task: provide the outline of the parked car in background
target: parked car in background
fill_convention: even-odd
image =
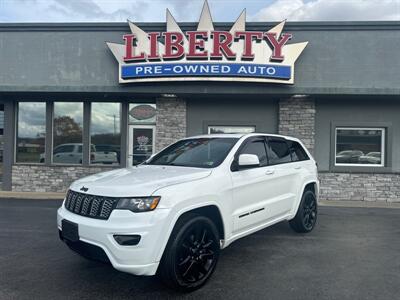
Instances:
[[[357,150],[345,150],[336,154],[336,163],[357,163],[359,162],[359,158],[365,154],[361,151]]]
[[[120,163],[120,146],[107,144],[96,144],[95,147],[96,151],[94,152],[104,153],[102,154],[107,155],[110,153],[113,155],[112,152],[116,153],[117,157],[117,162]],[[114,163],[116,162],[111,162]]]
[[[83,151],[83,147],[82,143],[68,143],[56,146],[53,150],[53,163],[70,164],[82,164],[82,160],[83,156],[82,151]],[[118,163],[117,156],[116,152],[101,152],[96,151],[96,147],[92,143],[91,148],[90,159],[90,163],[94,164],[98,163],[107,164],[111,164]],[[44,162],[45,156],[44,152],[40,156],[40,162]]]
[[[189,291],[199,288],[208,280],[215,269],[221,250],[236,240],[281,221],[287,220],[294,231],[304,233],[312,231],[317,221],[317,200],[319,188],[316,162],[298,139],[283,136],[260,134],[220,134],[187,138],[176,142],[150,158],[140,165],[93,175],[76,181],[70,186],[65,199],[57,214],[57,221],[60,237],[71,249],[86,257],[109,262],[118,270],[138,275],[154,275],[158,273],[167,285],[180,290]]]
[[[381,152],[370,152],[365,155],[359,157],[359,162],[365,164],[381,164]]]

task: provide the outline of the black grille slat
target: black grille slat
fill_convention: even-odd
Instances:
[[[69,207],[70,202],[72,194],[71,195],[70,189],[67,193],[66,197],[65,206],[65,207]]]
[[[75,213],[79,213],[81,208],[82,200],[83,202],[84,197],[83,195],[79,195],[76,200],[75,203],[74,211]]]
[[[103,219],[108,219],[112,211],[115,207],[118,200],[118,198],[90,195],[69,190],[66,195],[65,208],[70,211],[76,214],[92,218]]]
[[[114,201],[107,198],[106,198],[103,203],[102,208],[100,213],[100,217],[104,217],[109,216],[112,210]]]
[[[82,207],[81,212],[82,215],[86,215],[88,213],[89,207],[93,198],[92,196],[88,196],[84,199]]]
[[[89,214],[91,217],[97,216],[98,210],[99,212],[100,205],[102,201],[102,198],[97,196],[96,196],[92,202],[91,208]]]
[[[74,209],[76,200],[78,196],[78,194],[73,194],[71,198],[70,205],[69,204],[69,208],[72,212]]]

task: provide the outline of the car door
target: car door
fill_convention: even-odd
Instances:
[[[298,195],[299,185],[299,177],[301,164],[293,163],[290,148],[287,140],[280,137],[267,137],[267,154],[270,168],[274,175],[270,180],[269,184],[273,186],[273,189],[269,190],[268,217],[271,219],[277,219],[290,213]]]
[[[243,142],[237,153],[231,169],[232,187],[232,202],[233,232],[236,233],[247,230],[266,221],[266,207],[268,200],[269,190],[274,188],[268,182],[269,177],[274,175],[269,174],[265,138],[261,137],[252,137]],[[237,161],[240,154],[254,154],[258,156],[261,165],[255,167],[240,169],[237,165]]]
[[[55,147],[53,151],[53,163],[67,163],[65,160],[65,151],[68,149],[65,149],[69,146],[65,145],[61,145],[56,147]]]

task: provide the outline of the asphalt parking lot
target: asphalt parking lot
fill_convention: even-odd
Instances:
[[[235,242],[223,252],[215,273],[206,286],[191,294],[181,295],[167,289],[154,277],[139,277],[115,271],[110,265],[88,261],[73,253],[59,240],[56,225],[56,210],[61,202],[57,200],[22,200],[0,199],[0,299],[146,299],[183,297],[187,298],[232,299],[398,299],[400,292],[400,209],[366,208],[321,207],[317,227],[310,235],[300,235],[292,232],[287,223],[281,223]]]

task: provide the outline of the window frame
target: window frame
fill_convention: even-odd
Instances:
[[[333,163],[335,167],[357,167],[364,168],[368,167],[377,168],[382,168],[386,167],[386,132],[388,130],[384,127],[363,127],[343,126],[338,126],[334,128],[334,159]],[[379,164],[367,164],[347,163],[338,163],[336,162],[337,154],[337,134],[338,130],[372,130],[381,131],[381,163]]]
[[[392,173],[393,149],[393,126],[392,122],[387,122],[381,121],[373,122],[357,121],[358,122],[349,121],[335,120],[330,122],[330,134],[329,157],[329,172],[356,173]],[[385,141],[385,167],[380,167],[366,166],[362,167],[361,165],[351,166],[335,166],[335,149],[336,145],[335,138],[335,127],[358,128],[385,128],[386,132]]]
[[[119,165],[110,165],[106,164],[100,165],[94,164],[90,164],[90,131],[90,121],[91,103],[96,102],[105,102],[92,98],[87,99],[71,97],[66,98],[62,97],[58,99],[49,99],[46,97],[41,97],[37,99],[35,97],[21,100],[19,99],[12,103],[12,154],[10,157],[11,165],[36,165],[50,167],[72,167],[99,168],[97,167],[106,168],[125,167],[127,163],[127,142],[126,142],[128,135],[128,106],[130,102],[123,99],[116,99],[105,101],[106,102],[118,103],[120,105],[121,115],[119,124],[120,128],[121,140],[120,146],[121,152]],[[82,159],[82,164],[60,163],[53,163],[53,150],[56,146],[53,145],[54,131],[54,104],[57,102],[70,102],[83,103],[83,120],[82,124],[83,128],[82,139],[83,148]],[[30,162],[16,162],[16,155],[17,147],[18,107],[19,103],[24,103],[26,102],[44,102],[46,106],[46,112],[45,131],[46,135],[45,142],[45,154],[44,163]]]

